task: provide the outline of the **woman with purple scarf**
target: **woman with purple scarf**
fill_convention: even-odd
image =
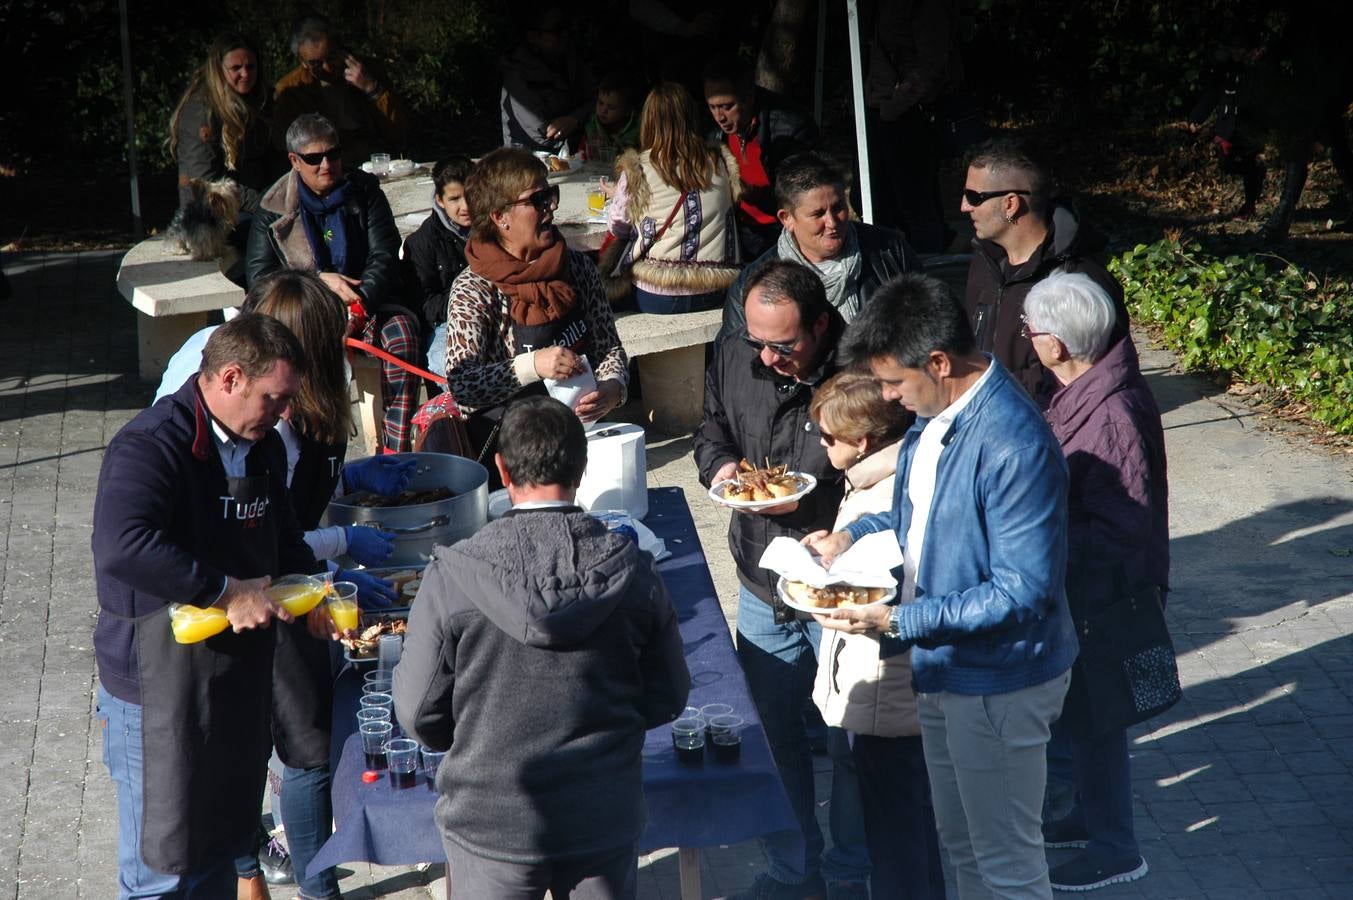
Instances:
[[[1025,297],[1023,333],[1059,386],[1044,414],[1066,457],[1069,471],[1067,598],[1077,623],[1094,617],[1119,600],[1117,584],[1156,593],[1162,603],[1169,586],[1168,493],[1164,439],[1159,409],[1139,367],[1137,352],[1129,334],[1113,340],[1116,312],[1107,292],[1088,276],[1057,271],[1037,283]],[[1063,740],[1071,749],[1077,799],[1069,816],[1044,824],[1044,841],[1048,848],[1083,848],[1079,854],[1050,869],[1053,890],[1086,891],[1143,877],[1148,870],[1135,837],[1126,728],[1100,729],[1087,720],[1082,705],[1068,701],[1054,729],[1054,741]],[[1081,673],[1074,669],[1068,698],[1076,694]]]
[[[376,177],[361,171],[345,172],[336,129],[328,119],[313,113],[297,117],[287,129],[286,141],[292,170],[265,191],[254,219],[246,260],[248,285],[281,268],[295,268],[313,272],[343,301],[349,312],[351,333],[414,365],[422,364],[417,315],[404,304],[398,258],[400,238],[387,200]],[[382,391],[385,408],[382,442],[385,452],[398,452],[410,449],[410,424],[418,385],[417,378],[392,363],[382,363]]]

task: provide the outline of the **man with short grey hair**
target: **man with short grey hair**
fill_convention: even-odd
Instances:
[[[282,149],[290,125],[299,116],[306,113],[321,114],[336,125],[344,163],[351,169],[355,169],[377,151],[399,156],[407,139],[408,119],[406,110],[386,79],[378,79],[367,64],[344,48],[327,18],[313,14],[300,17],[293,27],[291,47],[301,63],[278,81],[275,87],[274,143]]]
[[[376,177],[358,169],[349,171],[343,161],[338,129],[324,117],[310,112],[297,118],[287,129],[286,139],[291,170],[265,192],[253,220],[245,262],[247,286],[251,288],[263,277],[286,267],[315,273],[346,305],[359,337],[412,364],[422,364],[417,315],[403,304],[398,258],[400,239],[389,204]],[[410,425],[418,384],[416,378],[397,365],[382,363],[382,392],[386,409],[382,446],[395,453],[410,448]]]

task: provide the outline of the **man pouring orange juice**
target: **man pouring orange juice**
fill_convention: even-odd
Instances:
[[[215,330],[203,351],[201,374],[133,419],[107,446],[95,504],[92,539],[100,614],[94,638],[99,671],[98,712],[103,731],[104,757],[119,794],[119,895],[229,895],[236,876],[233,861],[254,839],[269,750],[274,638],[272,620],[292,621],[293,616],[267,589],[280,573],[313,573],[321,569],[304,540],[288,496],[286,454],[273,427],[299,389],[303,353],[293,334],[271,317],[247,313]],[[177,643],[170,630],[170,605],[222,611],[230,627],[195,643]],[[332,620],[320,609],[305,616],[312,634],[330,636]]]

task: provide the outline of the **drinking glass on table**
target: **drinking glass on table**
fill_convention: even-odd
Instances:
[[[387,764],[385,745],[391,738],[393,727],[389,721],[371,721],[360,724],[359,733],[361,737],[367,770],[376,770],[385,769]]]
[[[444,751],[436,751],[422,746],[421,755],[426,783],[429,790],[436,791],[435,778],[441,762],[448,754]]]
[[[391,156],[387,153],[373,153],[371,157],[372,174],[380,177],[389,175],[390,171],[390,162]]]
[[[709,720],[708,729],[713,754],[716,761],[726,763],[739,761],[740,755],[741,733],[744,722],[742,717],[730,714],[716,716]]]
[[[605,191],[599,186],[590,189],[587,194],[587,200],[589,212],[594,215],[599,215],[604,212],[607,199]]]
[[[678,761],[687,765],[702,765],[705,745],[705,720],[698,718],[674,720],[672,727],[673,742]]]
[[[413,787],[416,783],[416,774],[419,744],[415,741],[407,738],[399,738],[386,741],[385,748],[391,785],[398,789]]]

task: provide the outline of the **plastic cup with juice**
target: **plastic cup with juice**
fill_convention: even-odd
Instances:
[[[336,629],[343,633],[354,631],[359,627],[359,608],[357,598],[357,586],[350,582],[337,582],[330,586],[326,599],[326,608]]]
[[[327,588],[323,581],[307,575],[287,575],[272,582],[266,592],[271,599],[285,608],[291,615],[298,617],[307,613],[324,600]]]
[[[201,608],[188,604],[171,604],[169,610],[172,632],[177,642],[183,644],[196,643],[220,633],[229,627],[229,622],[224,610],[216,607]]]

